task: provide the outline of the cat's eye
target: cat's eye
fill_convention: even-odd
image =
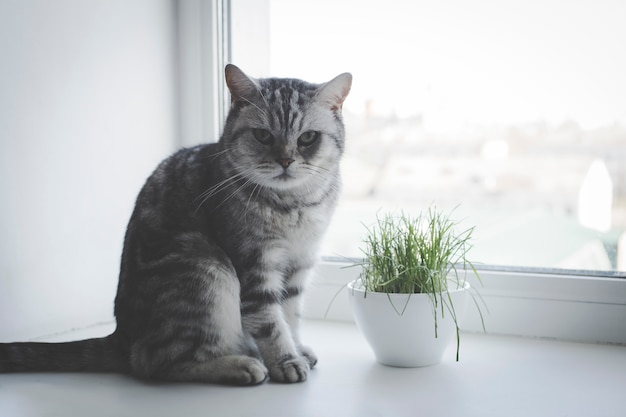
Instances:
[[[320,133],[316,131],[309,131],[300,135],[298,139],[298,145],[301,146],[309,146],[313,144],[319,139],[320,135]]]
[[[270,145],[274,142],[274,138],[272,134],[268,131],[264,129],[253,129],[252,132],[255,139],[259,142],[264,145]]]

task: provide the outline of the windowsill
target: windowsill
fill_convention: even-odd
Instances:
[[[461,362],[454,362],[454,347],[450,348],[440,365],[424,368],[406,369],[385,367],[376,363],[369,348],[353,324],[308,320],[303,323],[303,338],[318,354],[320,361],[306,383],[291,385],[269,383],[249,388],[210,386],[199,384],[161,384],[147,383],[119,375],[75,374],[0,374],[0,415],[7,417],[48,415],[81,416],[192,416],[333,416],[345,417],[438,415],[487,416],[527,416],[558,415],[579,416],[618,416],[624,413],[622,388],[626,385],[626,347],[586,344],[546,340],[505,337],[466,333],[462,335]],[[46,339],[51,341],[66,340],[107,334],[114,326],[106,325]]]

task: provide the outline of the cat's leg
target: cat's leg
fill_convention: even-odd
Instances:
[[[245,331],[249,332],[255,340],[265,364],[269,371],[270,378],[275,381],[282,382],[300,382],[306,380],[310,367],[309,362],[299,351],[295,342],[282,305],[284,295],[282,274],[278,272],[264,272],[254,276],[247,277],[248,284],[241,295],[242,309],[242,320]]]
[[[234,268],[226,258],[189,259],[188,253],[183,257],[170,256],[167,265],[152,268],[150,279],[154,286],[149,297],[145,301],[149,304],[148,319],[140,330],[141,334],[131,345],[130,359],[132,372],[137,376],[161,380],[222,383],[243,385],[258,384],[267,378],[267,369],[259,359],[247,355],[250,351],[242,326],[239,297],[240,287]]]
[[[294,274],[288,282],[285,298],[283,302],[283,307],[286,320],[290,328],[293,340],[300,355],[306,358],[311,369],[316,365],[318,360],[312,349],[302,344],[300,336],[300,326],[304,288],[309,274],[309,270],[303,270]]]
[[[292,383],[306,381],[310,367],[307,359],[301,355],[291,337],[290,329],[283,316],[282,309],[279,304],[266,306],[258,311],[262,313],[244,316],[244,325],[250,330],[254,337],[264,362],[268,369],[270,378],[275,381]]]

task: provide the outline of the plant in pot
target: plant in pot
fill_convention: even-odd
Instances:
[[[377,361],[386,365],[402,367],[416,367],[433,365],[441,362],[444,352],[452,340],[456,339],[456,361],[459,359],[460,339],[459,324],[470,298],[474,301],[482,319],[480,307],[471,291],[467,276],[474,274],[480,279],[474,265],[466,258],[471,246],[473,227],[457,232],[458,224],[451,219],[450,214],[433,207],[415,217],[404,214],[379,216],[375,225],[369,229],[363,247],[364,260],[357,264],[363,268],[359,278],[348,284],[351,307],[358,327],[372,348]]]

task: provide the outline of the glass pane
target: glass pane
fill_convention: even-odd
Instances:
[[[476,227],[472,259],[484,264],[596,270],[626,270],[626,39],[622,1],[589,0],[573,2],[558,0],[504,2],[495,0],[434,2],[428,1],[270,0],[270,73],[321,82],[347,70],[354,75],[353,89],[343,109],[348,135],[343,171],[345,191],[323,249],[328,256],[358,256],[365,224],[371,224],[380,210],[418,211],[433,205],[455,211],[454,217]]]

